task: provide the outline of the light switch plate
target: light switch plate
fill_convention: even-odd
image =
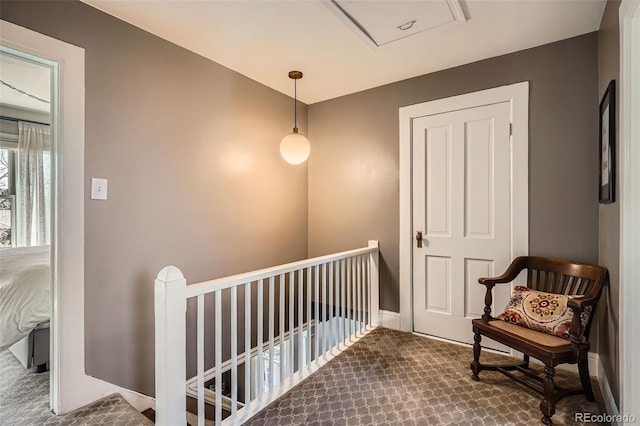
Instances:
[[[91,183],[91,199],[96,200],[107,200],[107,196],[108,180],[100,178],[92,178]]]

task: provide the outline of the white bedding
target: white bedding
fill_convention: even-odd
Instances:
[[[41,247],[29,247],[0,249],[0,352],[30,333],[38,324],[49,320],[51,303],[50,294],[50,255],[48,246]]]

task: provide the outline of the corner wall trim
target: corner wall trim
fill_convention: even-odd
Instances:
[[[637,366],[637,354],[640,349],[640,338],[635,328],[640,320],[640,313],[637,308],[640,301],[640,289],[637,284],[640,279],[640,265],[637,261],[637,255],[640,249],[640,223],[637,219],[640,211],[640,122],[636,118],[640,109],[640,0],[622,0],[619,10],[620,46],[620,135],[619,139],[620,167],[620,221],[619,328],[619,380],[620,410],[626,415],[632,415],[640,419],[640,370]]]

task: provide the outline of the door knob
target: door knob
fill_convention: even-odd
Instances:
[[[423,246],[423,238],[422,231],[417,231],[416,234],[417,248],[422,248]]]

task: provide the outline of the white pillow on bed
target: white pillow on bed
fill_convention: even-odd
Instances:
[[[51,303],[50,292],[50,259],[48,246],[32,247],[0,249],[0,351],[4,350],[28,334],[40,323],[49,320]]]

